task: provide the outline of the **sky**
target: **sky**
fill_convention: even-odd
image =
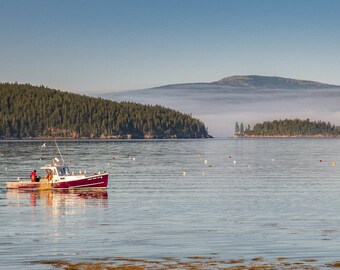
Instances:
[[[257,75],[278,76],[318,81],[340,85],[340,1],[333,0],[143,0],[19,0],[0,0],[0,82],[14,82],[41,85],[77,93],[101,93],[153,87],[168,84],[190,82],[208,82],[234,75]]]

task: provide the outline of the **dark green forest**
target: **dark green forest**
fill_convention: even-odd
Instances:
[[[44,86],[33,86],[29,84],[5,83],[0,83],[0,138],[4,139],[37,138],[53,138],[57,137],[64,138],[204,138],[208,137],[205,126],[201,121],[183,113],[160,106],[155,106],[126,102],[118,102],[51,89]]]
[[[245,129],[242,122],[241,125],[235,124],[235,135],[240,136],[285,136],[289,137],[298,136],[307,136],[334,137],[340,135],[340,127],[333,125],[329,122],[317,121],[311,121],[308,119],[304,120],[296,119],[292,120],[287,119],[283,120],[267,121],[262,123],[258,123],[254,125],[253,129],[248,125]]]

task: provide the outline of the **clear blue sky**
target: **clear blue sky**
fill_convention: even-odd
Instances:
[[[0,0],[0,82],[31,83],[81,93],[114,91],[145,88],[171,83],[192,82],[210,82],[227,76],[252,74],[270,75],[313,80],[340,85],[340,1],[334,0],[176,0],[32,0]]]

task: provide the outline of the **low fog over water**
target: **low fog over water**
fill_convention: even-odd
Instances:
[[[242,88],[219,85],[203,84],[193,84],[173,85],[149,89],[120,92],[101,95],[102,97],[111,99],[117,101],[130,101],[145,104],[160,105],[174,109],[186,113],[191,113],[193,116],[202,120],[208,128],[209,134],[215,137],[224,137],[232,135],[234,131],[235,122],[243,122],[246,127],[249,123],[252,126],[258,122],[277,119],[294,118],[328,121],[336,125],[340,125],[340,88],[318,89],[272,89],[250,88]]]

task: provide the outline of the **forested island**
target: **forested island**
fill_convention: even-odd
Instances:
[[[340,127],[333,125],[329,122],[319,121],[311,121],[308,119],[304,120],[296,119],[292,120],[287,119],[283,120],[266,121],[261,123],[256,123],[252,129],[249,124],[246,128],[243,123],[239,124],[236,121],[235,126],[235,136],[238,137],[336,137],[340,136]]]
[[[145,105],[128,102],[116,102],[100,98],[91,97],[48,88],[44,86],[33,86],[29,84],[5,83],[0,83],[0,139],[14,139],[35,138],[39,139],[54,138],[205,138],[209,137],[205,126],[201,121],[183,113],[160,106]]]

